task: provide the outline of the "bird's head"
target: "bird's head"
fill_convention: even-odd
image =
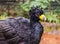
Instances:
[[[44,14],[43,10],[37,7],[33,8],[29,11],[30,18],[31,17],[34,19],[42,20],[42,21],[46,20],[46,18]]]

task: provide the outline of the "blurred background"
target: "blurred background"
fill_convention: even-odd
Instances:
[[[16,15],[13,14],[16,13],[17,13],[17,16],[23,16],[24,17],[29,18],[28,13],[29,15],[29,9],[30,11],[31,7],[36,6],[38,6],[44,10],[44,13],[47,18],[47,21],[45,22],[51,22],[52,24],[52,22],[56,23],[60,23],[60,0],[43,0],[45,1],[41,0],[0,0],[0,17],[1,15],[5,17],[10,16],[16,16]],[[9,16],[8,13],[11,13]],[[0,18],[1,19],[4,17]]]

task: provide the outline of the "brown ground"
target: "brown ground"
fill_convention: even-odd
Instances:
[[[54,34],[56,35],[44,33],[41,40],[40,44],[60,44],[60,35]]]

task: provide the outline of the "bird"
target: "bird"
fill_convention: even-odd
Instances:
[[[42,35],[44,31],[43,27],[40,22],[39,20],[46,20],[46,17],[42,14],[44,14],[43,10],[37,7],[33,7],[35,8],[31,8],[29,11],[29,15],[30,19],[29,19],[23,17],[9,18],[0,22],[0,29],[2,32],[5,39],[4,40],[9,44],[39,44],[39,43],[41,40]]]

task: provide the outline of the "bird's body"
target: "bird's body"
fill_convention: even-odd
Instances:
[[[39,20],[36,16],[31,14],[30,19],[30,20],[23,17],[14,18],[10,18],[5,20],[0,23],[0,29],[2,29],[2,32],[5,38],[5,39],[8,43],[9,44],[39,44],[39,43],[41,39],[41,37],[43,33],[43,27],[39,21]],[[39,9],[35,9],[39,11],[38,12],[40,15],[39,10]],[[30,12],[32,13],[31,10]],[[35,13],[36,15],[36,12]],[[35,16],[35,17],[34,18],[34,16]],[[2,24],[3,24],[3,25],[2,26]]]

